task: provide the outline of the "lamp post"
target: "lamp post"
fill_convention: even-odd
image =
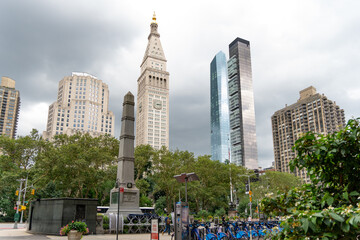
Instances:
[[[195,181],[199,180],[198,176],[194,172],[192,173],[183,173],[179,175],[175,175],[174,177],[177,181],[181,183],[185,183],[185,203],[188,208],[187,195],[187,183],[191,181]],[[189,230],[189,216],[187,212],[187,215],[185,215],[186,221],[186,228]],[[187,239],[190,239],[190,230],[188,233]],[[180,229],[182,228],[181,226],[183,226],[181,222],[180,227]],[[178,231],[176,230],[177,228],[175,224],[175,226],[175,231]],[[181,216],[182,214],[180,215],[182,219],[185,216]],[[176,240],[176,237],[175,238]]]
[[[243,176],[248,177],[249,192],[250,204],[249,202],[250,210],[250,218],[252,221],[252,199],[251,195],[252,195],[250,184],[250,177],[256,174],[251,174],[249,175],[240,175],[238,176]],[[250,239],[252,239],[252,234],[251,225],[250,228]]]
[[[179,175],[175,175],[174,177],[178,182],[183,183],[185,182],[185,201],[187,204],[187,183],[192,181],[196,181],[199,180],[198,176],[194,172],[192,173],[183,173]]]

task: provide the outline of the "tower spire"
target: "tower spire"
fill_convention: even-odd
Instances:
[[[156,16],[155,11],[154,11],[152,19],[154,21],[151,23],[156,23]]]

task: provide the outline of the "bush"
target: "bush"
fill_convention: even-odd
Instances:
[[[360,184],[360,176],[358,173],[360,169],[360,124],[359,119],[353,119],[348,121],[346,127],[338,132],[324,136],[324,135],[308,132],[301,138],[297,140],[294,149],[297,153],[296,157],[290,165],[292,172],[296,166],[301,170],[305,167],[313,184],[306,184],[299,188],[295,188],[285,193],[270,196],[270,194],[262,200],[261,207],[265,214],[272,216],[282,216],[281,219],[283,230],[273,234],[272,239],[320,239],[324,240],[335,239],[356,239],[360,233]]]
[[[109,229],[109,217],[107,215],[103,215],[103,229],[105,230]]]
[[[220,217],[224,216],[226,213],[225,209],[223,208],[219,208],[221,209],[216,210],[214,215]]]

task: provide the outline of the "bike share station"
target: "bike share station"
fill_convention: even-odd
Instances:
[[[173,220],[175,229],[175,240],[190,240],[191,236],[189,225],[190,224],[189,217],[189,207],[187,199],[187,182],[199,180],[198,176],[194,173],[183,173],[180,175],[175,175],[174,177],[177,181],[181,183],[185,183],[185,202],[178,201],[180,202],[175,203],[175,219]]]

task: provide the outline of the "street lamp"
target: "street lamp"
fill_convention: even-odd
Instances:
[[[252,195],[250,184],[250,177],[254,175],[257,175],[255,174],[251,174],[247,175],[239,175],[240,177],[244,177],[242,176],[248,177],[249,192],[250,204],[249,202],[250,210],[250,218],[252,221],[252,204],[251,193]],[[252,239],[252,234],[251,225],[250,228],[250,239]]]
[[[196,181],[200,180],[199,179],[195,172],[191,173],[183,173],[179,175],[175,175],[174,177],[178,182],[183,183],[185,182],[185,202],[187,202],[187,182]]]

